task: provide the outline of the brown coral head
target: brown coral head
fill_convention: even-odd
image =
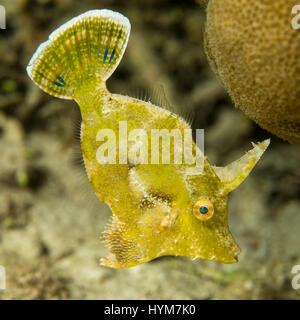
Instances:
[[[210,0],[207,9],[206,38],[206,51],[213,70],[217,73],[236,105],[263,128],[283,139],[300,145],[300,31],[292,27],[293,15],[292,10],[299,1],[291,0],[266,0],[262,1],[252,0]]]

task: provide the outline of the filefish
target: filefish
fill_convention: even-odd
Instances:
[[[142,264],[158,257],[168,255],[188,257],[195,259],[219,261],[225,263],[237,263],[240,250],[229,230],[227,205],[229,192],[235,189],[248,175],[269,145],[269,140],[254,144],[252,149],[239,159],[224,167],[212,166],[192,139],[191,126],[184,118],[166,108],[147,101],[109,92],[106,86],[106,81],[112,74],[120,62],[128,42],[131,26],[128,18],[117,12],[103,9],[88,11],[72,19],[50,34],[49,39],[40,45],[27,66],[27,74],[42,90],[56,97],[75,100],[79,106],[82,117],[81,130],[81,147],[86,170],[90,184],[99,199],[107,204],[113,212],[110,225],[103,234],[103,238],[108,247],[109,252],[108,257],[101,260],[102,265],[115,268],[127,268]],[[191,140],[193,154],[199,154],[202,161],[202,170],[197,174],[190,173],[194,164],[177,161],[162,164],[162,146],[159,147],[159,156],[153,152],[153,145],[150,139],[153,128],[160,134],[164,131],[182,133],[181,139],[188,131],[187,140]],[[173,142],[170,149],[170,159],[176,159],[180,148]],[[130,140],[127,134],[141,130]],[[154,163],[149,160],[153,154],[159,158]]]

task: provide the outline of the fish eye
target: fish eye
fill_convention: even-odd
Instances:
[[[198,200],[194,206],[194,214],[199,220],[204,221],[208,220],[213,216],[214,212],[214,208],[212,203],[208,200]]]

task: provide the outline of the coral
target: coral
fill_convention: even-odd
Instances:
[[[300,144],[300,31],[292,29],[292,9],[298,1],[292,0],[265,0],[261,1],[251,0],[210,0],[207,7],[206,40],[206,50],[211,66],[218,75],[235,103],[249,117],[256,122],[263,128],[292,143]]]

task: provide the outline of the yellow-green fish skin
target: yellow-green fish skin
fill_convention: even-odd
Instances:
[[[107,90],[105,81],[116,67],[124,52],[130,31],[126,18],[117,13],[106,10],[94,10],[75,21],[76,29],[69,25],[65,32],[70,32],[70,27],[75,33],[74,39],[85,39],[88,43],[77,48],[91,48],[90,42],[94,40],[89,29],[89,25],[99,37],[96,42],[99,46],[100,60],[96,59],[88,49],[83,51],[81,64],[89,66],[87,57],[93,56],[96,66],[88,67],[88,72],[83,70],[76,83],[76,74],[81,72],[75,68],[71,87],[53,87],[52,82],[43,81],[43,75],[39,71],[44,59],[49,59],[52,50],[46,51],[45,57],[41,53],[31,62],[28,72],[31,78],[44,90],[52,94],[75,100],[78,104],[82,115],[81,138],[81,146],[86,169],[90,183],[98,198],[109,205],[113,214],[110,225],[104,233],[103,237],[109,249],[109,257],[100,261],[103,265],[115,268],[125,268],[135,266],[165,255],[183,256],[195,259],[213,260],[225,263],[235,263],[240,250],[228,229],[227,196],[235,188],[245,179],[268,146],[269,141],[261,142],[240,159],[224,168],[211,166],[205,157],[203,172],[196,175],[190,175],[191,164],[151,164],[151,144],[149,139],[147,148],[149,164],[137,164],[128,155],[128,163],[119,163],[120,151],[118,141],[124,137],[119,131],[120,123],[126,122],[128,133],[136,129],[143,129],[150,140],[152,129],[179,129],[183,138],[186,129],[191,129],[185,120],[163,108],[156,106],[151,103],[129,97],[111,93]],[[104,129],[111,129],[116,135],[116,141],[112,141],[112,146],[116,142],[116,164],[100,164],[97,158],[98,147],[103,144],[97,140],[98,131]],[[117,60],[109,67],[102,43],[112,43],[108,40],[100,38],[106,36],[100,29],[113,36],[119,48],[116,52]],[[195,204],[200,200],[208,201],[213,205],[214,212],[211,218],[205,221],[199,220],[194,213]],[[122,30],[122,36],[116,38],[115,30]],[[174,148],[170,148],[171,159],[175,157]],[[56,82],[55,78],[61,65],[57,65],[57,72],[51,79]],[[62,71],[65,75],[70,74],[66,66]],[[51,42],[47,45],[55,48],[55,41]],[[194,155],[198,147],[193,143]],[[112,55],[114,49],[108,48]],[[99,24],[99,30],[94,26]]]

